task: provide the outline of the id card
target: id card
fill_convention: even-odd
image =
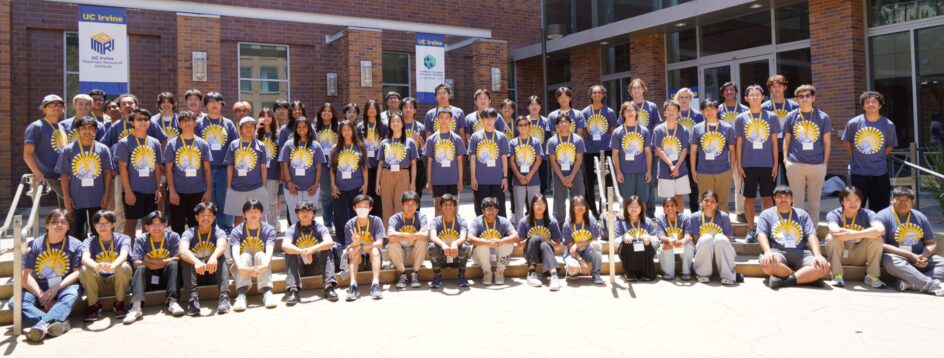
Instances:
[[[237,171],[237,175],[241,177],[245,177],[248,173],[248,170],[244,169],[238,169]]]
[[[494,167],[496,165],[496,161],[494,160],[487,160],[486,162],[486,166],[489,167]]]
[[[196,177],[197,173],[197,170],[192,168],[185,170],[185,177]]]
[[[593,137],[593,141],[598,141],[602,140],[602,138],[601,134],[597,133],[595,134],[593,134],[592,139]]]
[[[400,170],[400,166],[398,165],[390,165],[390,169],[388,169],[392,172],[399,172]]]
[[[683,246],[675,247],[674,246],[673,252],[674,250],[674,254],[684,254],[685,249],[684,244]]]
[[[152,275],[150,281],[151,284],[154,285],[158,285],[160,282],[160,276]]]
[[[215,143],[211,143],[211,150],[216,151],[222,150],[221,145],[220,143],[213,142]]]
[[[752,142],[752,148],[756,150],[758,150],[763,149],[764,143],[765,142]]]
[[[715,160],[716,154],[717,153],[705,153],[705,159],[708,160]]]
[[[352,175],[352,173],[347,171],[342,171],[341,174],[342,179],[351,179]]]
[[[370,158],[374,158],[375,156],[375,152],[372,150],[368,150],[367,153],[367,157]]]
[[[82,179],[81,182],[81,187],[93,187],[94,185],[94,179]]]
[[[570,164],[562,164],[560,169],[562,170],[560,171],[569,171],[571,168]]]
[[[636,252],[643,252],[645,249],[644,241],[642,240],[634,240],[633,243],[633,251]]]
[[[670,161],[674,162],[678,160],[679,158],[679,156],[676,152],[675,154],[669,155],[668,158]]]
[[[56,277],[51,277],[47,279],[47,283],[48,287],[55,287],[60,285],[62,281],[62,277],[60,276],[54,276]]]
[[[792,249],[796,248],[796,243],[794,240],[790,239],[791,240],[785,239],[783,241],[785,249],[786,248]]]
[[[304,176],[306,170],[303,168],[296,168],[295,171],[295,176]]]
[[[803,143],[802,146],[802,150],[806,151],[810,151],[813,150],[813,143]]]
[[[451,161],[449,160],[444,160],[440,162],[441,167],[446,168],[452,167],[451,166]]]
[[[150,170],[148,169],[138,169],[138,176],[141,177],[145,177],[149,176],[150,172]]]
[[[525,165],[521,165],[523,166],[519,166],[519,171],[521,174],[525,174],[529,173],[530,167],[531,166]]]
[[[635,153],[627,153],[629,152],[625,153],[625,160],[628,161],[634,161],[635,159]]]

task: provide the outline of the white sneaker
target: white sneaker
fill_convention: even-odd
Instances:
[[[129,324],[133,323],[143,316],[141,305],[138,301],[138,303],[134,303],[132,307],[123,320],[123,324]]]
[[[422,287],[422,285],[418,278],[418,276],[416,272],[412,272],[411,275],[411,280],[410,287],[414,288],[418,288]]]
[[[561,287],[559,277],[555,275],[550,277],[550,291],[559,291]]]
[[[498,272],[494,274],[494,283],[497,285],[504,285],[505,281],[503,272]]]
[[[914,287],[912,284],[903,280],[899,280],[898,288],[898,291],[907,291],[913,289]]]
[[[483,272],[482,284],[487,286],[492,284],[492,279],[493,275],[492,272]]]
[[[267,291],[264,295],[263,299],[265,307],[270,309],[273,308],[277,307],[278,303],[278,299],[275,298],[271,291]]]
[[[409,279],[406,273],[401,273],[398,281],[396,284],[396,288],[401,289],[406,288],[408,283]]]
[[[236,298],[232,307],[233,311],[240,312],[245,311],[247,307],[246,296],[244,295],[238,295]]]
[[[939,287],[939,288],[931,292],[937,296],[944,296],[944,287]]]
[[[168,309],[171,314],[176,317],[177,316],[182,316],[185,312],[183,308],[179,305],[177,301],[173,301],[168,305]]]
[[[541,287],[544,285],[543,284],[537,273],[533,272],[528,275],[526,282],[529,285],[533,287]]]

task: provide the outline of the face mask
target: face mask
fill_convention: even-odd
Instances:
[[[358,218],[366,218],[368,215],[370,211],[370,209],[366,208],[356,208],[355,211]]]

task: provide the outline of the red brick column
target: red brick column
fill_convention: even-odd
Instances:
[[[341,66],[338,76],[338,82],[339,97],[343,98],[345,102],[353,102],[362,107],[368,99],[374,99],[382,102],[382,34],[380,30],[354,28],[346,28],[339,42],[341,61]],[[361,86],[360,61],[372,61],[372,82],[370,87]]]
[[[505,41],[491,40],[480,40],[472,43],[472,77],[473,91],[482,88],[487,89],[491,92],[492,104],[497,107],[501,99],[507,98],[508,84],[508,65],[507,44]],[[501,84],[499,91],[493,91],[492,84],[492,68],[498,68],[501,72]]]
[[[0,95],[0,116],[0,125],[8,129],[13,127],[12,103],[11,99],[12,91],[12,60],[11,56],[12,50],[11,25],[11,4],[9,0],[0,0]],[[13,133],[9,130],[1,130],[0,135],[0,172],[9,173],[0,177],[0,208],[5,211],[9,207],[19,176],[15,174],[13,163],[23,161],[15,155]]]
[[[812,79],[817,91],[816,106],[830,115],[835,130],[832,139],[832,153],[828,173],[845,174],[847,165],[850,159],[848,153],[842,148],[838,134],[848,120],[857,114],[857,98],[867,87],[866,79],[864,10],[862,1],[829,0],[810,0],[809,9]]]
[[[527,100],[531,95],[536,95],[543,100],[545,95],[542,89],[543,82],[540,56],[520,61],[516,61],[515,65],[516,69],[516,91],[517,95],[516,102],[519,114],[524,115],[528,113],[527,108]]]
[[[574,93],[572,108],[582,109],[590,104],[589,93],[590,86],[600,84],[602,72],[601,65],[601,49],[595,44],[570,50],[571,74],[572,89]]]
[[[177,95],[181,101],[184,93],[188,90],[194,88],[201,90],[205,94],[210,91],[222,91],[221,76],[220,18],[192,15],[178,14],[176,18],[177,44]],[[207,82],[194,82],[192,71],[192,51],[207,51]],[[237,97],[236,93],[222,93],[227,103],[232,103]]]
[[[645,81],[648,89],[646,95],[646,99],[654,102],[660,105],[666,99],[665,66],[665,44],[664,33],[650,33],[630,34],[630,40],[631,76],[634,78],[639,78]]]

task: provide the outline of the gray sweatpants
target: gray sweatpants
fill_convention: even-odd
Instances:
[[[670,277],[675,277],[675,256],[676,256],[674,248],[670,249],[664,249],[660,243],[658,256],[660,262],[660,266],[664,274]],[[692,259],[693,259],[695,250],[694,246],[689,242],[684,245],[684,252],[681,254],[682,258],[682,274],[691,274]]]
[[[553,215],[559,220],[563,220],[566,218],[567,210],[566,199],[579,195],[584,197],[585,186],[582,172],[578,172],[574,178],[572,188],[567,188],[556,174],[552,173],[553,179]],[[590,205],[595,205],[592,203],[587,203]]]
[[[896,254],[884,253],[882,256],[882,265],[888,273],[895,277],[913,285],[915,289],[923,291],[934,291],[941,287],[941,280],[944,279],[944,258],[938,255],[932,255],[928,260],[928,265],[923,269],[919,269],[913,265],[905,258]]]
[[[694,267],[697,276],[702,277],[706,277],[711,276],[713,269],[713,264],[717,265],[721,279],[734,281],[736,279],[735,262],[736,252],[727,237],[721,234],[717,234],[713,236],[704,235],[698,239],[695,246]]]
[[[513,224],[519,223],[529,209],[529,203],[534,196],[540,193],[540,185],[535,185],[531,186],[513,186],[513,189],[515,205],[514,219]]]

